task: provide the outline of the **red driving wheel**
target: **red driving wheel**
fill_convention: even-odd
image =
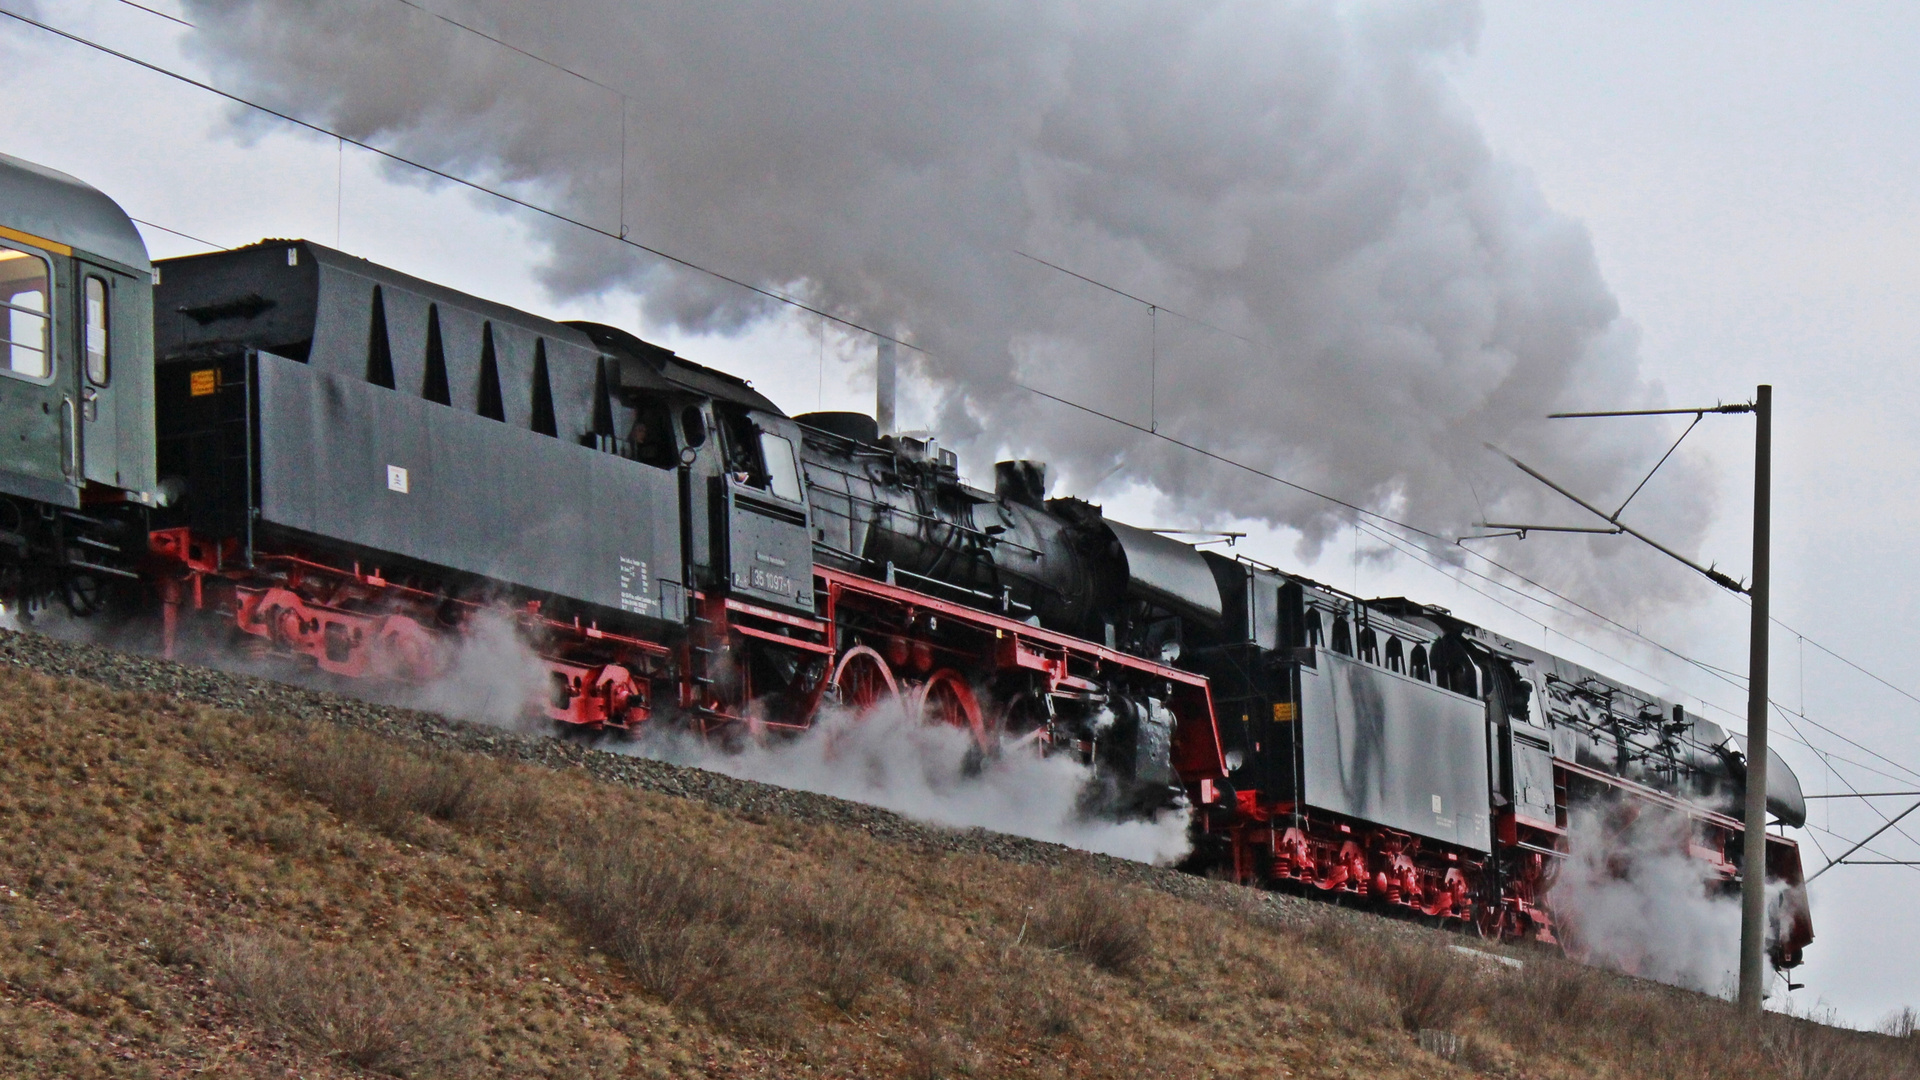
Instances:
[[[892,699],[898,692],[898,686],[890,667],[880,654],[868,646],[858,645],[844,652],[834,667],[831,683],[840,704],[860,714],[865,714],[884,701]]]
[[[934,672],[917,693],[920,705],[920,715],[925,722],[960,728],[969,732],[976,743],[984,748],[988,743],[983,715],[977,697],[965,677],[954,669],[946,668]]]

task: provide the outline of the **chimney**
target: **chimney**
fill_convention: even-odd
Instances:
[[[897,367],[895,341],[882,339],[877,342],[876,353],[876,402],[875,417],[880,436],[894,433]]]
[[[997,462],[995,466],[996,482],[996,494],[1002,498],[1037,508],[1044,508],[1047,485],[1045,463],[1027,460]]]

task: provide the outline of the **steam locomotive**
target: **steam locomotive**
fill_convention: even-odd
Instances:
[[[298,239],[150,264],[137,230],[110,199],[69,176],[0,158],[0,330],[0,591],[10,604],[147,620],[170,654],[217,635],[346,679],[433,680],[482,613],[506,611],[538,649],[547,682],[535,708],[559,726],[628,731],[668,723],[726,741],[808,729],[825,709],[897,708],[968,731],[982,754],[1067,753],[1097,767],[1103,812],[1123,816],[1186,810],[1194,823],[1193,869],[1256,885],[1349,896],[1510,939],[1560,940],[1543,895],[1576,842],[1570,815],[1596,806],[1617,822],[1661,814],[1683,823],[1681,848],[1729,891],[1740,878],[1741,742],[1678,706],[1405,598],[1368,599],[1115,521],[1081,499],[1048,497],[1044,464],[1000,462],[991,491],[969,483],[932,435],[885,431],[861,413],[786,414],[747,383],[606,325],[549,322]],[[1796,844],[1770,835],[1765,872],[1777,888],[1773,961],[1791,967],[1812,936]],[[1805,802],[1785,762],[1770,758],[1768,808],[1782,826],[1803,825]]]

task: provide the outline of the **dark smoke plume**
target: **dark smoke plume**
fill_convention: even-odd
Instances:
[[[1555,408],[1657,402],[1583,228],[1550,209],[1526,174],[1494,158],[1447,75],[1474,45],[1479,10],[1463,2],[939,0],[798,5],[742,0],[666,5],[602,0],[420,0],[432,8],[605,83],[613,93],[455,29],[401,0],[187,0],[200,30],[191,43],[227,85],[434,165],[516,189],[654,245],[905,337],[926,351],[901,355],[940,396],[941,433],[976,465],[998,451],[1049,459],[1065,491],[1111,475],[1153,485],[1188,522],[1217,520],[1222,509],[1301,530],[1307,552],[1352,520],[1348,512],[1023,393],[1021,380],[1451,536],[1480,519],[1578,521],[1579,515],[1483,449],[1494,441],[1595,497],[1623,498],[1657,449],[1638,427],[1545,424]],[[562,226],[546,227],[545,283],[560,296],[631,289],[651,321],[724,334],[786,313],[761,298]],[[1621,542],[1559,539],[1509,552],[1620,606],[1689,579]],[[1696,543],[1711,516],[1705,473],[1678,460],[1636,501],[1634,514],[1683,549]],[[1171,309],[1160,314],[1019,257],[1028,251]],[[624,209],[620,95],[626,97]]]

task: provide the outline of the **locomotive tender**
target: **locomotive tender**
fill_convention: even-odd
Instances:
[[[549,681],[538,707],[558,723],[596,729],[675,723],[724,740],[809,727],[825,707],[865,710],[887,701],[971,733],[982,753],[1067,752],[1099,767],[1104,812],[1129,816],[1192,808],[1196,868],[1252,884],[1352,895],[1505,937],[1558,940],[1542,896],[1572,844],[1571,814],[1595,806],[1620,821],[1654,813],[1684,822],[1684,849],[1728,889],[1740,878],[1740,743],[1676,706],[1408,599],[1362,600],[1277,569],[1212,553],[1114,521],[1080,499],[1048,498],[1043,464],[1001,462],[992,491],[972,486],[931,436],[886,432],[859,413],[788,416],[748,384],[605,325],[553,323],[296,239],[150,264],[136,230],[110,199],[68,176],[0,157],[0,300],[7,304],[0,400],[0,588],[10,602],[155,612],[164,649],[213,631],[348,679],[431,680],[481,612],[508,610],[538,650]],[[1789,967],[1812,936],[1795,843],[1770,835],[1766,874],[1779,883],[1772,956]],[[1768,807],[1783,826],[1801,826],[1806,812],[1793,773],[1770,758]]]

